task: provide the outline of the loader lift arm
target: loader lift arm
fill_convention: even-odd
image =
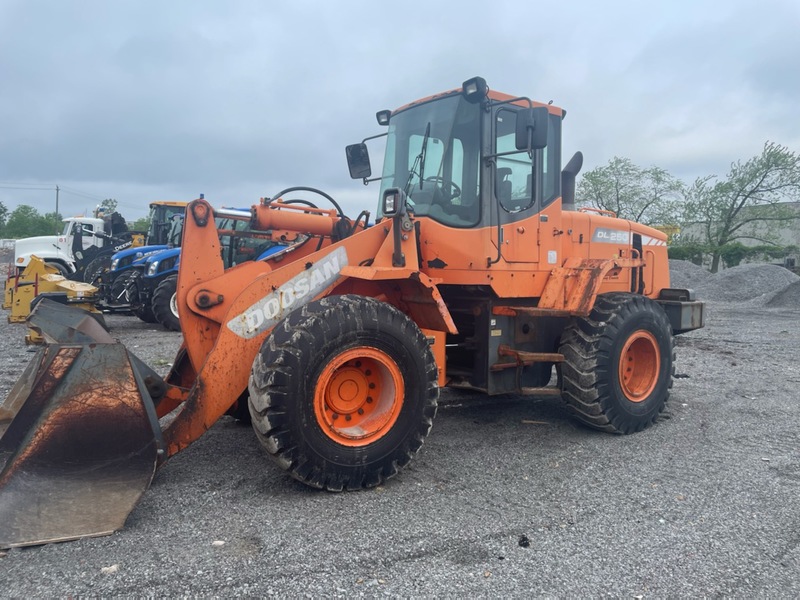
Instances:
[[[355,232],[338,242],[334,240],[341,217],[331,211],[275,201],[254,206],[251,227],[259,230],[295,231],[317,236],[292,252],[292,261],[281,262],[267,261],[247,262],[225,271],[219,256],[219,244],[210,205],[205,200],[195,200],[187,208],[183,249],[184,257],[178,279],[178,300],[184,338],[185,357],[176,362],[167,382],[194,382],[189,390],[167,392],[168,401],[156,408],[161,417],[181,401],[175,417],[163,432],[166,448],[165,459],[180,451],[198,438],[232,407],[233,402],[245,398],[253,361],[274,326],[300,306],[326,296],[347,293],[384,298],[415,316],[415,321],[425,329],[455,332],[455,327],[433,280],[419,272],[414,236],[401,240],[403,253],[410,259],[404,269],[376,265],[389,265],[394,249],[393,220],[387,219],[368,229],[359,224]]]

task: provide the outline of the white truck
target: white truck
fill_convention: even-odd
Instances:
[[[76,271],[75,261],[79,258],[74,255],[73,249],[75,234],[81,235],[82,240],[81,249],[85,250],[93,246],[103,248],[110,240],[108,234],[115,233],[113,219],[108,216],[104,218],[98,215],[91,217],[71,217],[63,219],[64,223],[64,229],[60,235],[30,237],[16,240],[14,247],[15,251],[14,264],[18,272],[24,269],[30,261],[32,255],[36,255],[47,264],[58,269],[65,277]],[[127,247],[131,243],[127,243],[121,247]]]

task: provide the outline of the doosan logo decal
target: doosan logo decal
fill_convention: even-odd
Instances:
[[[235,334],[246,339],[250,339],[272,328],[291,311],[306,304],[337,280],[342,267],[347,266],[347,254],[345,248],[339,248],[315,264],[311,268],[300,273],[229,321],[226,326]]]

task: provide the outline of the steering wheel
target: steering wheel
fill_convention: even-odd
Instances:
[[[459,186],[452,181],[446,180],[440,176],[429,176],[424,179],[425,182],[429,182],[437,184],[442,193],[446,197],[442,199],[449,201],[461,195],[461,190]]]

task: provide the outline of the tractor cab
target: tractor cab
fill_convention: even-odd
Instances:
[[[156,201],[151,203],[148,218],[150,224],[147,233],[147,245],[168,245],[173,243],[170,239],[170,232],[173,226],[174,221],[174,217],[178,216],[182,218],[185,212],[187,202],[169,201]]]

